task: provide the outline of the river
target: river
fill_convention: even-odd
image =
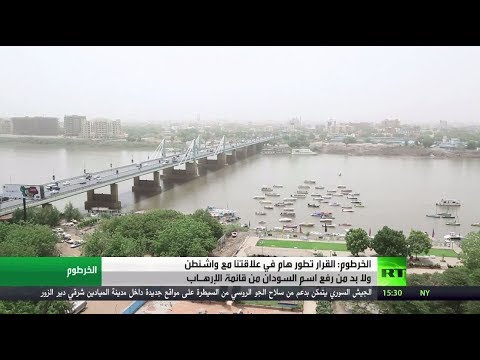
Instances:
[[[161,194],[150,196],[135,196],[131,191],[133,179],[119,184],[120,199],[124,211],[158,208],[174,209],[184,212],[189,212],[212,205],[236,210],[243,224],[250,222],[253,228],[263,219],[268,227],[280,226],[280,206],[268,211],[266,216],[255,216],[255,211],[263,210],[263,205],[252,197],[261,194],[260,188],[264,185],[282,184],[284,188],[274,188],[282,197],[266,197],[274,203],[296,192],[298,185],[302,185],[306,179],[315,179],[318,185],[326,186],[324,190],[316,190],[312,184],[309,193],[319,192],[325,194],[327,189],[333,189],[342,184],[360,194],[359,199],[364,203],[365,208],[355,208],[353,213],[342,212],[341,208],[322,204],[320,208],[307,208],[307,202],[313,202],[309,194],[306,199],[298,199],[294,206],[297,216],[293,223],[312,222],[316,225],[310,230],[323,231],[317,218],[310,216],[313,211],[332,211],[335,217],[334,224],[348,222],[354,226],[372,230],[372,235],[384,224],[407,233],[413,228],[431,233],[435,230],[435,237],[439,238],[451,231],[459,232],[463,235],[471,231],[478,231],[471,223],[480,222],[480,159],[437,159],[413,157],[348,156],[340,155],[292,156],[288,155],[272,156],[259,154],[199,177],[191,181],[166,187]],[[0,184],[11,183],[46,183],[52,181],[52,172],[60,179],[82,174],[85,165],[87,171],[96,171],[108,168],[112,162],[113,167],[128,164],[133,156],[134,161],[146,160],[149,152],[133,150],[70,148],[54,145],[0,145]],[[434,204],[442,198],[458,199],[463,204],[457,209],[449,209],[457,216],[461,226],[453,227],[444,224],[450,220],[429,218],[425,216],[438,210]],[[86,194],[53,203],[60,209],[69,201],[82,210]],[[346,205],[351,205],[345,197],[334,197],[330,200]],[[336,232],[343,231],[337,227]]]

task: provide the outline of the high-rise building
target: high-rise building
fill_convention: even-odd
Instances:
[[[0,133],[3,134],[11,134],[12,132],[12,124],[11,120],[7,119],[0,119]]]
[[[12,133],[18,135],[58,135],[59,131],[59,127],[58,118],[50,117],[11,117],[12,125]]]
[[[100,139],[117,138],[122,137],[121,124],[120,120],[113,121],[108,119],[102,119],[94,119],[90,121],[87,120],[83,122],[81,127],[80,136],[84,138]]]
[[[78,136],[81,134],[82,126],[83,123],[87,121],[85,116],[71,115],[65,115],[64,118],[64,132],[66,136]]]

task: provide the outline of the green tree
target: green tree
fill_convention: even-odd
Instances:
[[[350,136],[346,136],[343,141],[346,145],[354,143],[356,143],[356,138]]]
[[[411,230],[410,234],[406,240],[408,251],[408,255],[415,254],[418,259],[418,255],[423,253],[427,254],[431,248],[432,244],[430,239],[427,234],[421,231]]]
[[[431,147],[434,143],[434,139],[429,136],[424,136],[421,141],[423,146],[426,148],[427,148]]]
[[[178,257],[195,256],[208,256],[209,252],[214,249],[217,243],[217,239],[213,235],[209,225],[194,218],[183,218],[170,223],[167,226],[163,231],[159,232],[155,242],[154,252],[153,255],[158,256],[174,256]]]
[[[330,301],[317,301],[316,304],[316,313],[319,314],[331,314],[333,313],[332,304]]]
[[[407,256],[407,246],[405,237],[402,231],[397,231],[385,226],[380,230],[378,231],[374,238],[372,242],[372,247],[378,255],[383,256]]]
[[[470,232],[466,237],[461,243],[461,250],[462,248],[461,258],[465,266],[470,269],[476,269],[480,268],[480,232]]]
[[[63,216],[65,219],[69,221],[73,219],[77,220],[81,220],[82,216],[82,215],[78,209],[73,207],[72,203],[70,201],[65,207],[64,209]]]
[[[224,229],[220,223],[214,218],[211,215],[207,210],[200,209],[196,211],[192,214],[193,218],[201,221],[207,224],[210,228],[214,237],[218,240],[224,233]],[[236,230],[231,230],[234,231],[238,231]]]
[[[0,256],[56,256],[57,252],[56,248],[57,238],[48,227],[44,226],[34,225],[27,223],[22,224],[24,225],[10,224],[2,229],[3,231],[0,242]]]
[[[467,142],[466,148],[472,150],[476,150],[476,149],[478,146],[477,142],[472,140],[471,140]]]
[[[370,239],[365,231],[365,230],[358,228],[349,230],[345,237],[347,249],[353,254],[351,255],[358,256],[359,252],[364,252],[370,245]]]
[[[64,314],[72,310],[72,306],[70,302],[66,301],[0,301],[0,314]]]

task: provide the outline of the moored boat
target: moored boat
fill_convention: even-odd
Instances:
[[[308,194],[308,190],[297,190],[297,194]]]
[[[294,205],[294,202],[290,201],[284,201],[284,205]]]
[[[350,208],[346,208],[341,210],[343,211],[341,212],[354,212],[354,210]]]
[[[270,204],[273,202],[269,200],[261,200],[260,203],[263,204]]]
[[[314,193],[310,195],[313,197],[322,197],[323,195],[322,194]]]
[[[271,197],[278,197],[281,195],[278,193],[267,193],[264,195]]]
[[[328,204],[331,206],[341,206],[341,204],[336,202],[332,202]]]
[[[341,226],[348,227],[352,226],[352,224],[346,223],[342,223],[338,225]]]
[[[274,209],[274,207],[270,205],[266,205],[265,207],[264,205],[264,209]]]
[[[310,186],[306,185],[299,185],[298,188],[301,189],[310,189]]]
[[[312,227],[316,224],[307,222],[303,222],[298,224],[301,226],[308,227]]]
[[[295,212],[284,211],[280,213],[281,216],[290,217],[294,217],[296,216]]]
[[[290,212],[294,212],[295,211],[294,208],[284,208],[283,211]]]
[[[331,195],[338,197],[343,197],[344,195],[345,194],[338,193],[334,193]]]
[[[317,208],[321,206],[318,204],[314,204],[308,203],[308,205],[307,203],[308,207],[312,207]]]
[[[328,190],[325,192],[332,194],[332,193],[336,193],[338,191],[334,190]]]
[[[330,195],[325,195],[324,194],[323,199],[330,199],[333,197]]]
[[[324,186],[315,186],[315,189],[323,190],[324,188]]]
[[[350,206],[342,206],[342,209],[352,209],[352,207]]]
[[[361,204],[361,201],[357,200],[352,200],[351,203],[354,204]]]
[[[261,196],[254,196],[253,199],[265,199],[265,196],[263,195]]]
[[[264,224],[267,222],[265,221],[261,220],[263,221],[259,221],[258,224]]]
[[[298,198],[305,198],[306,196],[306,194],[294,194],[290,196],[293,196],[291,197]]]
[[[348,194],[352,192],[352,190],[350,189],[341,189],[341,192],[345,194]]]
[[[266,192],[270,192],[274,190],[272,188],[267,186],[263,186],[261,189],[261,191]]]
[[[347,199],[351,199],[355,200],[358,198],[352,195],[347,195]]]
[[[259,211],[255,212],[255,215],[266,215],[266,212],[262,211]]]
[[[281,227],[274,227],[273,230],[276,231],[281,231],[284,229]]]
[[[425,216],[429,217],[434,218],[440,218],[441,216],[437,214],[428,214]]]
[[[283,226],[288,229],[292,229],[297,228],[297,225],[289,224]]]
[[[319,220],[320,222],[325,223],[330,223],[334,220],[330,218],[323,218]]]
[[[453,221],[451,222],[447,222],[446,225],[453,226],[460,226],[461,224],[457,221]]]
[[[279,222],[290,222],[293,220],[290,218],[281,218],[280,217]]]
[[[331,224],[327,223],[324,225],[328,228],[335,228],[336,226],[336,224]]]
[[[354,204],[354,207],[363,208],[366,206],[360,203],[356,203],[358,204]]]
[[[449,240],[462,240],[463,238],[464,237],[459,234],[454,233],[456,232],[450,232],[449,234],[444,236],[444,239]]]
[[[276,188],[283,188],[283,185],[278,184],[274,184],[273,187]]]
[[[285,206],[285,203],[283,202],[278,202],[274,204],[274,206],[281,207],[281,206]]]
[[[347,187],[344,185],[338,185],[337,188],[341,189],[345,189]]]
[[[461,205],[460,201],[452,199],[441,199],[441,201],[436,203],[437,206],[459,206]]]
[[[307,184],[314,184],[317,182],[314,180],[305,180],[304,183]]]
[[[291,197],[287,198],[284,198],[283,201],[295,201],[298,199]]]
[[[475,223],[471,224],[471,226],[480,227],[480,222]]]

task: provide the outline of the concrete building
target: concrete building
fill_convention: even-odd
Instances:
[[[59,125],[58,118],[50,117],[11,117],[12,127],[12,134],[19,135],[41,135],[45,136],[52,135],[59,135]]]
[[[102,139],[119,138],[123,136],[121,128],[121,123],[119,119],[114,121],[107,119],[102,119],[94,119],[90,121],[86,120],[82,125],[81,129],[80,136],[84,138],[97,139]]]
[[[12,124],[11,120],[7,119],[0,119],[0,134],[11,134],[12,132]]]
[[[328,135],[329,134],[348,134],[353,133],[354,129],[354,127],[348,124],[341,123],[337,124],[336,120],[332,120],[327,122],[325,129]]]
[[[78,136],[81,134],[82,128],[82,124],[87,121],[85,116],[71,115],[65,115],[64,118],[64,134],[67,136]]]

